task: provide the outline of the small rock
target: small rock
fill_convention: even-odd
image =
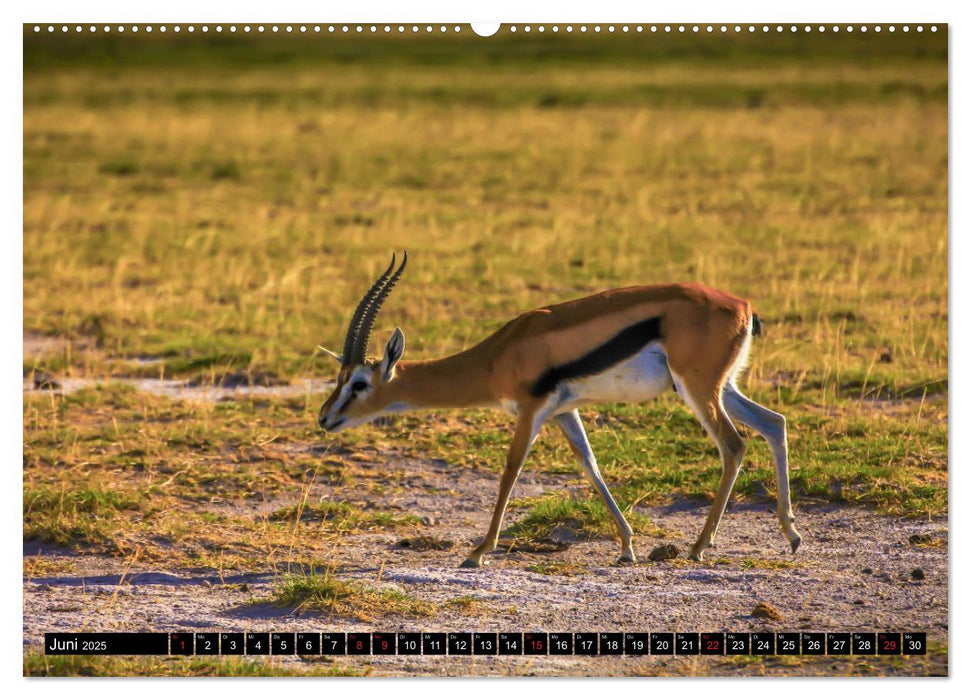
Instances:
[[[542,554],[559,552],[564,551],[570,547],[570,543],[554,542],[547,538],[543,538],[535,541],[528,540],[520,542],[513,542],[505,549],[509,552],[517,552]]]
[[[758,602],[752,610],[751,616],[756,618],[780,621],[784,620],[784,617],[778,609],[766,602]]]
[[[909,544],[915,546],[920,547],[925,546],[940,547],[944,546],[944,539],[946,532],[938,530],[939,531],[912,534],[908,539]]]
[[[673,544],[664,544],[654,548],[648,557],[649,560],[654,562],[668,560],[677,558],[680,554],[679,548]]]
[[[862,599],[857,599],[852,602],[852,604],[861,606],[865,606],[866,602]]]
[[[863,574],[869,575],[873,573],[873,571],[870,567],[866,567],[861,570],[862,575]]]
[[[434,516],[427,516],[422,517],[421,521],[423,525],[430,526],[437,525],[439,521]]]
[[[553,528],[548,537],[549,541],[556,544],[571,544],[576,543],[579,539],[576,532],[566,527],[557,526]]]
[[[54,379],[52,375],[45,373],[39,373],[34,375],[34,388],[38,390],[57,390],[61,389],[61,385]]]
[[[255,386],[267,387],[286,386],[289,382],[272,373],[255,370],[250,371],[232,371],[220,376],[213,377],[208,375],[200,375],[189,380],[186,385],[190,387],[208,386],[212,385],[230,389]]]
[[[913,580],[925,580],[925,575],[923,570],[920,566],[911,570],[910,575]]]
[[[433,550],[442,551],[451,549],[453,545],[453,541],[426,536],[419,536],[417,537],[404,538],[397,543],[398,546],[411,549],[415,551],[429,551]]]

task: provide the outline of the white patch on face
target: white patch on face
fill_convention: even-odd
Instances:
[[[347,384],[352,386],[355,382],[362,381],[367,383],[369,387],[372,385],[372,380],[373,370],[365,366],[362,366],[357,368],[353,371]]]
[[[332,425],[340,419],[345,409],[355,402],[363,400],[367,397],[373,387],[372,380],[372,370],[364,365],[352,371],[351,375],[341,388],[339,396],[328,413],[325,421],[328,426]],[[348,419],[332,428],[328,428],[328,432],[338,432],[347,428],[365,423],[375,416],[363,416],[353,419]],[[353,388],[358,381],[367,384],[368,389],[355,392]]]

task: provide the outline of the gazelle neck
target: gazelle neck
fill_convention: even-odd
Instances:
[[[468,350],[448,357],[432,360],[408,362],[402,361],[397,365],[394,379],[385,386],[389,406],[401,410],[427,408],[461,408],[490,405],[495,400],[489,389],[488,382],[480,363],[471,361]]]

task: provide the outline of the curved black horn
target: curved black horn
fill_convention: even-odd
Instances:
[[[362,320],[368,308],[376,296],[387,281],[396,263],[395,255],[393,254],[391,263],[387,269],[372,286],[359,302],[348,328],[342,356],[344,366],[361,362],[364,358],[362,350],[360,358],[356,356],[356,351],[360,344],[357,342]]]
[[[357,336],[359,344],[355,349],[359,351],[362,361],[369,343],[371,331],[380,308],[391,292],[404,270],[407,263],[407,254],[405,250],[401,265],[375,297],[364,313]]]

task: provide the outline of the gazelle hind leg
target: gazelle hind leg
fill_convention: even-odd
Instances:
[[[623,562],[637,562],[632,545],[633,531],[609,491],[600,473],[596,459],[588,440],[577,410],[567,413],[558,415],[554,418],[567,439],[587,478],[598,491],[603,501],[614,519],[621,541],[622,551],[619,559]]]
[[[749,399],[730,383],[724,387],[723,399],[726,410],[732,418],[762,435],[768,443],[772,452],[776,475],[777,487],[777,515],[781,526],[794,554],[801,543],[801,537],[794,525],[795,518],[792,509],[789,482],[787,434],[785,417]]]
[[[705,550],[713,544],[716,532],[738,474],[745,446],[743,441],[723,408],[720,398],[720,389],[714,393],[689,386],[683,379],[672,373],[679,393],[717,445],[722,460],[722,472],[717,492],[708,517],[701,533],[690,553],[690,557],[698,562],[702,560]]]

